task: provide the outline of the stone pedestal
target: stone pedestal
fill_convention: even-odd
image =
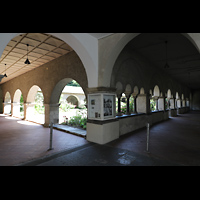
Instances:
[[[181,105],[181,100],[179,99],[177,99],[177,107],[179,108],[183,107]]]
[[[165,106],[164,97],[159,97],[158,102],[158,110],[160,111],[165,110]]]
[[[12,116],[20,117],[20,103],[12,103],[12,106],[11,104],[12,110],[11,108],[12,112]]]
[[[174,98],[170,98],[170,109],[175,109],[175,99]]]
[[[116,103],[115,99],[116,99],[115,93],[110,93],[108,88],[107,90],[103,90],[95,92],[88,94],[88,113],[87,130],[87,134],[86,139],[91,142],[94,142],[100,144],[104,144],[119,138],[119,122],[116,118]],[[119,99],[120,95],[118,95]],[[119,105],[120,107],[120,103],[119,101]]]
[[[31,103],[24,103],[24,118],[25,120],[29,120],[32,121],[33,119],[33,117],[32,117],[34,113],[34,108],[35,104]]]
[[[44,126],[47,127],[48,127],[51,122],[54,124],[58,123],[59,121],[59,108],[60,104],[44,104],[45,108],[45,121]]]
[[[139,94],[136,101],[137,103],[137,112],[140,113],[144,113],[149,114],[150,112],[150,104],[149,95],[144,94],[140,94],[140,96]]]
[[[12,111],[11,107],[11,103],[3,103],[3,113],[6,114],[11,114],[11,109]]]
[[[119,138],[119,121],[117,120],[111,120],[104,122],[106,121],[93,121],[89,120],[87,123],[87,134],[86,138],[88,141],[100,144],[105,144],[118,138]]]

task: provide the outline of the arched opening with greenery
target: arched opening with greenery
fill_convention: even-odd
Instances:
[[[87,114],[86,97],[84,92],[82,88],[79,84],[79,83],[74,80],[69,81],[69,79],[68,78],[68,84],[66,79],[65,85],[66,84],[62,90],[59,101],[60,106],[59,107],[59,124],[67,125],[76,127],[86,129],[87,118]]]
[[[29,91],[27,98],[26,119],[37,123],[44,124],[44,120],[45,108],[43,102],[44,104],[44,98],[41,88],[36,85],[33,85]]]

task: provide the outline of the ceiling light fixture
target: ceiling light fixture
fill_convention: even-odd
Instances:
[[[7,77],[6,72],[6,63],[5,65],[5,72],[4,77]]]
[[[26,64],[30,64],[30,61],[28,59],[28,48],[29,44],[27,44],[27,58],[25,62],[24,63]]]
[[[0,75],[0,83],[2,79],[2,78],[7,77],[6,72],[6,63],[5,65],[5,74],[4,75]]]
[[[164,69],[166,69],[170,68],[168,64],[168,58],[167,49],[168,51],[167,47],[168,41],[165,41],[166,47],[166,63],[164,67]]]

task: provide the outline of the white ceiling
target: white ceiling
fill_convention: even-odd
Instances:
[[[108,36],[114,33],[87,33],[90,35],[96,38],[96,39],[100,39]]]
[[[70,52],[74,50],[63,41],[51,35],[46,34],[42,33],[27,33],[18,36],[12,39],[5,48],[3,53],[0,59],[0,74],[4,74],[6,73],[8,77],[2,79],[1,84],[13,78],[31,70],[40,66],[52,60]],[[24,63],[27,58],[27,44],[29,44],[28,51],[28,58],[31,64],[28,65]],[[5,63],[6,65],[6,72],[5,69]]]

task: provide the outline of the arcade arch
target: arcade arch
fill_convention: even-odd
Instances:
[[[78,84],[79,83],[80,87],[85,95],[83,99],[81,96],[82,100],[82,101],[79,101],[79,99],[77,96],[76,92],[79,87],[78,88],[74,87],[75,88],[70,88],[71,91],[68,90],[68,94],[70,94],[67,98],[61,101],[61,95],[67,86],[67,84],[73,80],[75,79],[69,78],[65,78],[61,80],[60,80],[55,86],[51,94],[50,102],[49,107],[50,112],[49,117],[50,115],[50,121],[52,121],[55,123],[62,123],[64,119],[63,120],[64,117],[69,119],[69,117],[70,117],[77,114],[76,111],[78,110],[74,110],[74,108],[72,112],[70,108],[71,107],[67,108],[67,105],[69,102],[77,106],[81,106],[85,107],[84,102],[87,98],[86,87],[86,86],[81,83],[75,80]],[[71,106],[74,107],[76,106]]]
[[[9,92],[7,91],[5,95],[4,102],[4,112],[3,110],[4,114],[11,114],[11,96]]]
[[[29,90],[27,97],[27,99],[25,105],[26,120],[28,120],[42,124],[44,124],[44,116],[45,112],[44,103],[44,98],[43,93],[40,87],[36,85],[33,85]]]
[[[85,69],[88,79],[88,86],[91,87],[97,87],[98,85],[98,60],[93,56],[94,54],[94,49],[97,49],[96,43],[93,42],[93,37],[87,36],[87,34],[67,33],[48,33],[48,35],[51,35],[63,41],[71,47],[76,53],[79,57]],[[1,34],[0,37],[1,44],[0,49],[0,56],[1,56],[6,47],[6,46],[12,39],[16,37],[25,34],[23,33],[7,33],[5,34]],[[25,44],[27,44],[27,41],[25,41]],[[25,49],[26,51],[26,47],[25,45]],[[90,45],[87,44],[89,43]]]
[[[24,102],[22,93],[20,89],[17,89],[14,94],[13,99],[13,106],[12,104],[13,108],[13,113],[12,115],[17,117],[24,118]]]

